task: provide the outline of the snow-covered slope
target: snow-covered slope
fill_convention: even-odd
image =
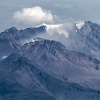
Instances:
[[[84,21],[80,21],[75,23],[79,30],[80,29],[85,25],[85,22]]]
[[[67,24],[48,24],[42,23],[44,24],[38,25],[35,27],[45,26],[45,28],[48,34],[51,36],[56,33],[58,33],[59,35],[63,35],[62,34],[66,36],[66,39],[68,37],[68,33],[69,29],[66,28],[70,25]],[[70,27],[71,27],[72,26],[70,26]]]

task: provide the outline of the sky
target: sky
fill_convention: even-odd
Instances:
[[[100,24],[100,0],[1,0],[0,3],[0,31],[2,31],[13,26],[20,28],[31,27],[35,25],[44,23],[55,24],[67,23],[71,22],[84,21],[91,21]]]

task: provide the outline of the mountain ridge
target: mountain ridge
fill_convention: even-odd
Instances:
[[[99,47],[100,41],[100,26],[98,24],[90,22],[91,21],[84,21],[83,20],[84,24],[79,30],[77,27],[75,23],[72,25],[62,25],[62,27],[56,26],[58,27],[57,30],[61,30],[59,32],[61,31],[62,33],[58,34],[54,25],[54,28],[51,32],[51,33],[54,32],[53,34],[48,33],[46,29],[46,25],[44,24],[41,25],[36,27],[36,26],[32,28],[28,28],[21,30],[22,29],[18,30],[17,28],[13,27],[4,31],[5,32],[1,32],[0,37],[0,41],[8,41],[8,45],[10,45],[9,40],[10,42],[14,42],[13,41],[22,46],[23,45],[26,43],[31,42],[33,39],[38,37],[51,40],[55,40],[60,42],[64,44],[67,48],[71,50],[80,52],[84,53],[88,55],[90,55],[98,59],[100,59],[100,45]],[[62,29],[67,32],[67,37],[64,35]],[[8,48],[12,51],[11,46]],[[7,55],[2,55],[2,57],[5,56]],[[80,21],[79,23],[81,23]],[[2,43],[1,44],[2,46]]]
[[[77,100],[76,96],[77,97],[80,94],[79,100],[84,100],[83,98],[85,98],[85,100],[95,100],[93,99],[99,100],[100,96],[99,95],[100,91],[89,89],[91,88],[85,88],[76,83],[68,83],[66,80],[65,82],[55,78],[54,76],[50,76],[50,75],[41,71],[34,66],[27,62],[27,59],[22,57],[18,57],[18,59],[14,60],[13,57],[13,55],[15,59],[15,57],[13,54],[12,57],[9,59],[10,58],[6,58],[4,62],[4,63],[0,63],[0,73],[2,70],[2,78],[4,77],[7,77],[7,81],[6,78],[3,78],[6,80],[1,80],[0,83],[3,81],[3,85],[2,89],[5,90],[5,89],[7,90],[3,93],[6,94],[10,94],[5,96],[6,98],[10,98],[15,100],[19,99],[20,100],[25,100],[25,98],[32,100],[32,99],[39,100],[44,99],[42,100],[47,100],[47,98],[51,100],[65,100],[69,98],[69,99],[71,98],[73,100]],[[41,94],[44,90],[44,95],[39,95],[37,94],[38,98],[35,97],[34,92],[35,92],[40,91]],[[9,89],[4,82],[7,82],[8,85],[9,83],[11,88]],[[5,63],[5,61],[7,61],[7,59],[11,60],[7,63],[9,64]],[[3,98],[3,96],[0,91],[0,97]],[[18,89],[14,88],[14,83],[16,84],[15,87],[18,87],[16,88]],[[40,83],[37,83],[37,79],[39,81]],[[18,92],[19,94],[16,97],[16,95]],[[43,85],[42,89],[41,91],[41,85],[42,87]],[[10,69],[6,68],[9,67],[10,67]],[[2,66],[3,69],[1,69]],[[8,75],[11,74],[11,76]],[[15,79],[17,81],[14,81]],[[18,83],[19,85],[19,86],[17,85]],[[44,86],[45,89],[43,89]],[[23,92],[23,94],[20,93]],[[31,93],[32,91],[33,95]],[[85,94],[86,92],[87,94],[87,95]],[[95,96],[92,95],[95,94]],[[47,96],[47,97],[45,96],[46,94]],[[11,78],[12,76],[13,78]],[[12,79],[14,78],[14,80]],[[19,88],[20,86],[20,90]],[[38,90],[36,91],[34,90]],[[12,95],[13,93],[13,97]],[[25,91],[22,91],[23,90]],[[28,92],[25,92],[26,91]],[[27,96],[24,96],[25,95]],[[72,96],[74,97],[71,97]]]

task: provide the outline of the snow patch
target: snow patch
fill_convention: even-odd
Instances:
[[[78,28],[79,29],[80,29],[84,26],[85,22],[84,21],[80,21],[75,23]]]
[[[34,41],[41,41],[45,39],[39,38],[35,38]]]
[[[2,59],[5,59],[9,56],[4,55],[3,57],[2,55]]]
[[[13,42],[9,42],[12,48],[14,49],[14,47],[12,43]]]
[[[8,32],[9,30],[8,29],[3,32]]]
[[[37,27],[42,26],[46,26],[46,30],[49,35],[54,35],[52,34],[58,33],[59,35],[64,34],[68,39],[68,32],[66,28],[66,27],[68,27],[63,24],[46,24],[44,23],[40,25],[35,26]]]
[[[38,38],[33,39],[27,42],[33,42],[33,43],[37,41],[43,41],[45,39],[40,38],[36,37]]]

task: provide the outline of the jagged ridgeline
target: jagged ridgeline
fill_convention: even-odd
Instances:
[[[66,27],[66,33],[68,33],[68,36],[66,36],[65,32],[61,34],[60,31],[56,31],[60,27],[61,28],[64,26],[58,25],[49,26],[45,24],[41,26],[19,30],[17,28],[13,27],[9,29],[6,30],[0,34],[0,99],[3,100],[38,100],[100,100],[100,86],[99,84],[100,80],[99,75],[100,77],[99,45],[100,41],[99,40],[100,36],[99,29],[100,31],[100,26],[89,21],[87,22],[83,22],[75,23],[72,25],[72,29],[68,30]],[[53,29],[54,34],[50,34],[52,27],[57,27],[55,32]],[[57,37],[59,38],[54,38]]]
[[[98,24],[90,22],[91,21],[82,21],[84,22],[79,22],[71,24],[66,24],[50,25],[44,24],[29,28],[23,29],[18,29],[14,27],[4,30],[6,31],[1,32],[0,37],[0,52],[3,52],[1,53],[0,54],[0,59],[5,58],[5,56],[7,56],[12,53],[13,50],[12,50],[10,42],[15,42],[20,45],[24,45],[26,43],[31,41],[35,38],[38,37],[46,39],[55,40],[60,42],[65,45],[68,49],[84,53],[88,55],[92,55],[94,57],[98,59],[100,59],[100,27]],[[9,49],[5,49],[5,45],[7,48]]]

